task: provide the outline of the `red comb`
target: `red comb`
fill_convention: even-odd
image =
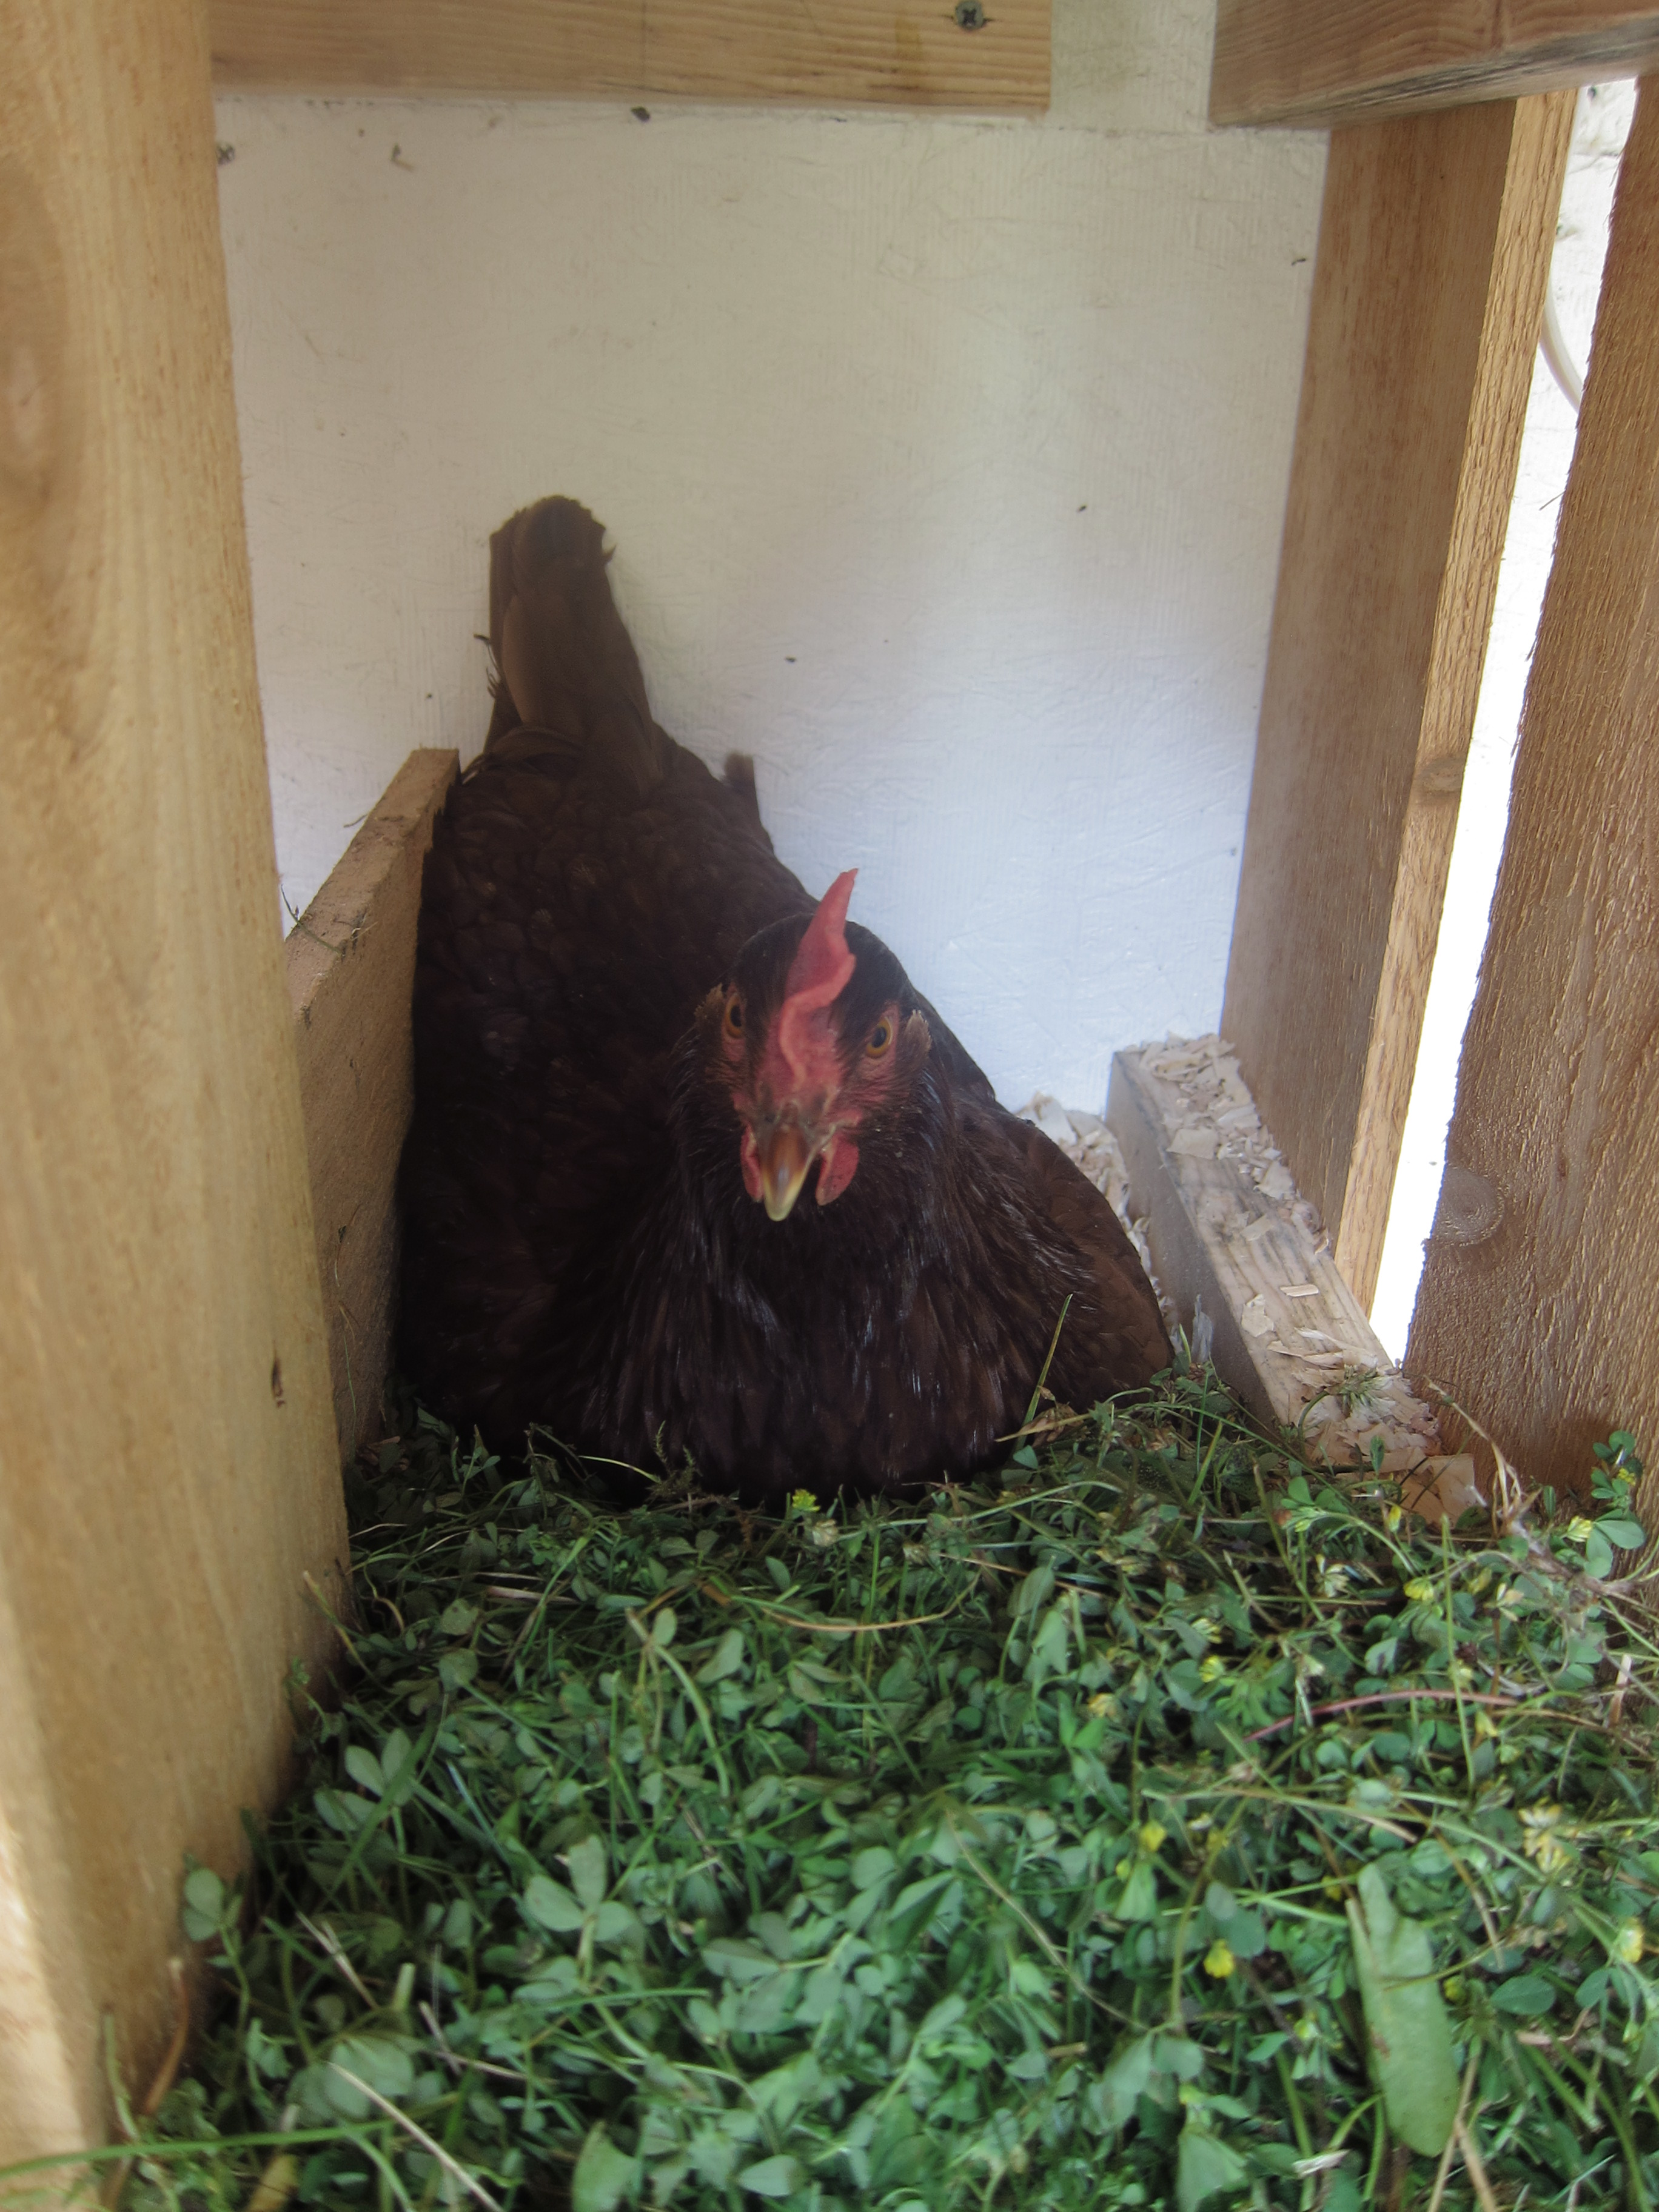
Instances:
[[[823,1024],[813,1018],[838,997],[854,972],[856,960],[847,945],[844,925],[857,870],[848,870],[839,875],[818,904],[790,966],[775,1035],[794,1087],[804,1088],[823,1050]]]

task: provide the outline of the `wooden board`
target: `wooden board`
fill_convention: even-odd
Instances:
[[[1571,94],[1339,131],[1332,137],[1300,409],[1222,1025],[1300,1186],[1322,1212],[1344,1274],[1367,1310],[1373,1295],[1415,1061],[1530,379],[1571,117]]]
[[[1258,1182],[1248,1153],[1227,1140],[1238,1110],[1220,1118],[1206,1108],[1206,1077],[1220,1076],[1231,1099],[1249,1106],[1226,1045],[1216,1038],[1115,1054],[1105,1118],[1125,1157],[1132,1213],[1144,1223],[1154,1273],[1189,1340],[1267,1425],[1300,1424],[1334,1465],[1366,1462],[1373,1436],[1381,1438],[1385,1470],[1399,1474],[1424,1466],[1440,1448],[1433,1417],[1400,1378],[1283,1170]],[[1329,1394],[1359,1374],[1376,1378],[1364,1397],[1350,1409]]]
[[[842,105],[866,103],[993,112],[1041,111],[1049,101],[1049,0],[841,0],[831,9],[798,0],[210,0],[215,76],[221,88],[338,93],[472,93],[509,97],[598,96],[631,102],[655,96]]]
[[[1659,79],[1644,83],[1620,179],[1589,370],[1523,714],[1507,839],[1448,1142],[1448,1176],[1420,1291],[1407,1364],[1452,1388],[1533,1481],[1582,1486],[1591,1467],[1590,1444],[1616,1425],[1632,1428],[1650,1468],[1659,1468],[1659,1055],[1655,1053],[1656,943],[1659,941]]]
[[[411,998],[422,865],[437,815],[459,769],[455,751],[428,749],[412,752],[287,939],[285,951],[339,1446],[343,1460],[368,1437],[380,1435],[381,1395],[390,1359],[398,1267],[395,1178],[412,1103]]]
[[[109,2118],[99,2026],[109,2008],[126,2077],[145,2086],[174,2024],[168,1976],[185,1852],[231,1873],[244,1856],[240,1808],[271,1804],[283,1782],[291,1732],[283,1680],[293,1660],[321,1666],[333,1643],[303,1580],[338,1598],[345,1541],[290,1025],[283,988],[275,865],[257,692],[204,17],[190,0],[41,0],[7,10],[0,56],[0,2162],[101,2139]]]
[[[1568,88],[1607,76],[1628,76],[1659,63],[1659,7],[1649,0],[1218,0],[1209,116],[1215,124],[1285,124],[1329,127]]]

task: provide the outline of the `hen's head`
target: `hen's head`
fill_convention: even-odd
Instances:
[[[878,939],[846,919],[855,871],[839,876],[810,918],[793,917],[768,927],[745,945],[727,981],[708,997],[700,1011],[706,1071],[729,1098],[739,1121],[739,1158],[744,1187],[775,1223],[787,1218],[817,1164],[816,1203],[827,1206],[843,1194],[859,1170],[860,1133],[901,1108],[929,1050],[929,1032],[901,966]]]

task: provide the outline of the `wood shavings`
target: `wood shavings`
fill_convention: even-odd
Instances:
[[[1018,1117],[1036,1124],[1106,1197],[1125,1229],[1158,1298],[1167,1324],[1174,1322],[1173,1311],[1153,1271],[1144,1219],[1131,1218],[1127,1170],[1116,1138],[1101,1116],[1085,1109],[1062,1108],[1052,1095],[1040,1092],[1018,1110]]]
[[[1277,1418],[1297,1423],[1321,1456],[1334,1465],[1365,1464],[1378,1453],[1387,1471],[1402,1472],[1440,1453],[1441,1441],[1433,1415],[1391,1366],[1352,1293],[1337,1273],[1319,1214],[1297,1192],[1292,1175],[1257,1113],[1234,1054],[1220,1036],[1169,1040],[1119,1057],[1137,1090],[1124,1089],[1125,1131],[1145,1129],[1152,1145],[1146,1165],[1161,1152],[1175,1206],[1186,1224],[1170,1250],[1175,1272],[1189,1267],[1195,1246],[1224,1294],[1213,1303],[1236,1323],[1235,1358],[1255,1364],[1259,1389]],[[1301,1326],[1316,1301],[1323,1329]],[[1160,1218],[1154,1212],[1152,1242],[1161,1251]]]

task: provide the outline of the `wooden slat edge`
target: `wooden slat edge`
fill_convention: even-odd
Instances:
[[[476,94],[502,98],[672,98],[839,106],[873,105],[1014,113],[1041,112],[1049,103],[1050,0],[1001,0],[957,13],[939,0],[848,0],[828,12],[771,0],[209,0],[216,83],[221,89],[339,94]]]
[[[397,1264],[396,1174],[412,1101],[410,1006],[422,866],[438,815],[459,771],[453,750],[418,750],[411,753],[287,940],[285,947],[338,1438],[342,1456],[349,1456],[379,1423],[394,1319]]]
[[[1219,0],[1211,82],[1209,119],[1218,125],[1288,125],[1325,128],[1571,88],[1601,78],[1640,73],[1659,64],[1659,9],[1648,0],[1625,0],[1625,4],[1585,4],[1585,0],[1516,0],[1497,8],[1488,0]]]

